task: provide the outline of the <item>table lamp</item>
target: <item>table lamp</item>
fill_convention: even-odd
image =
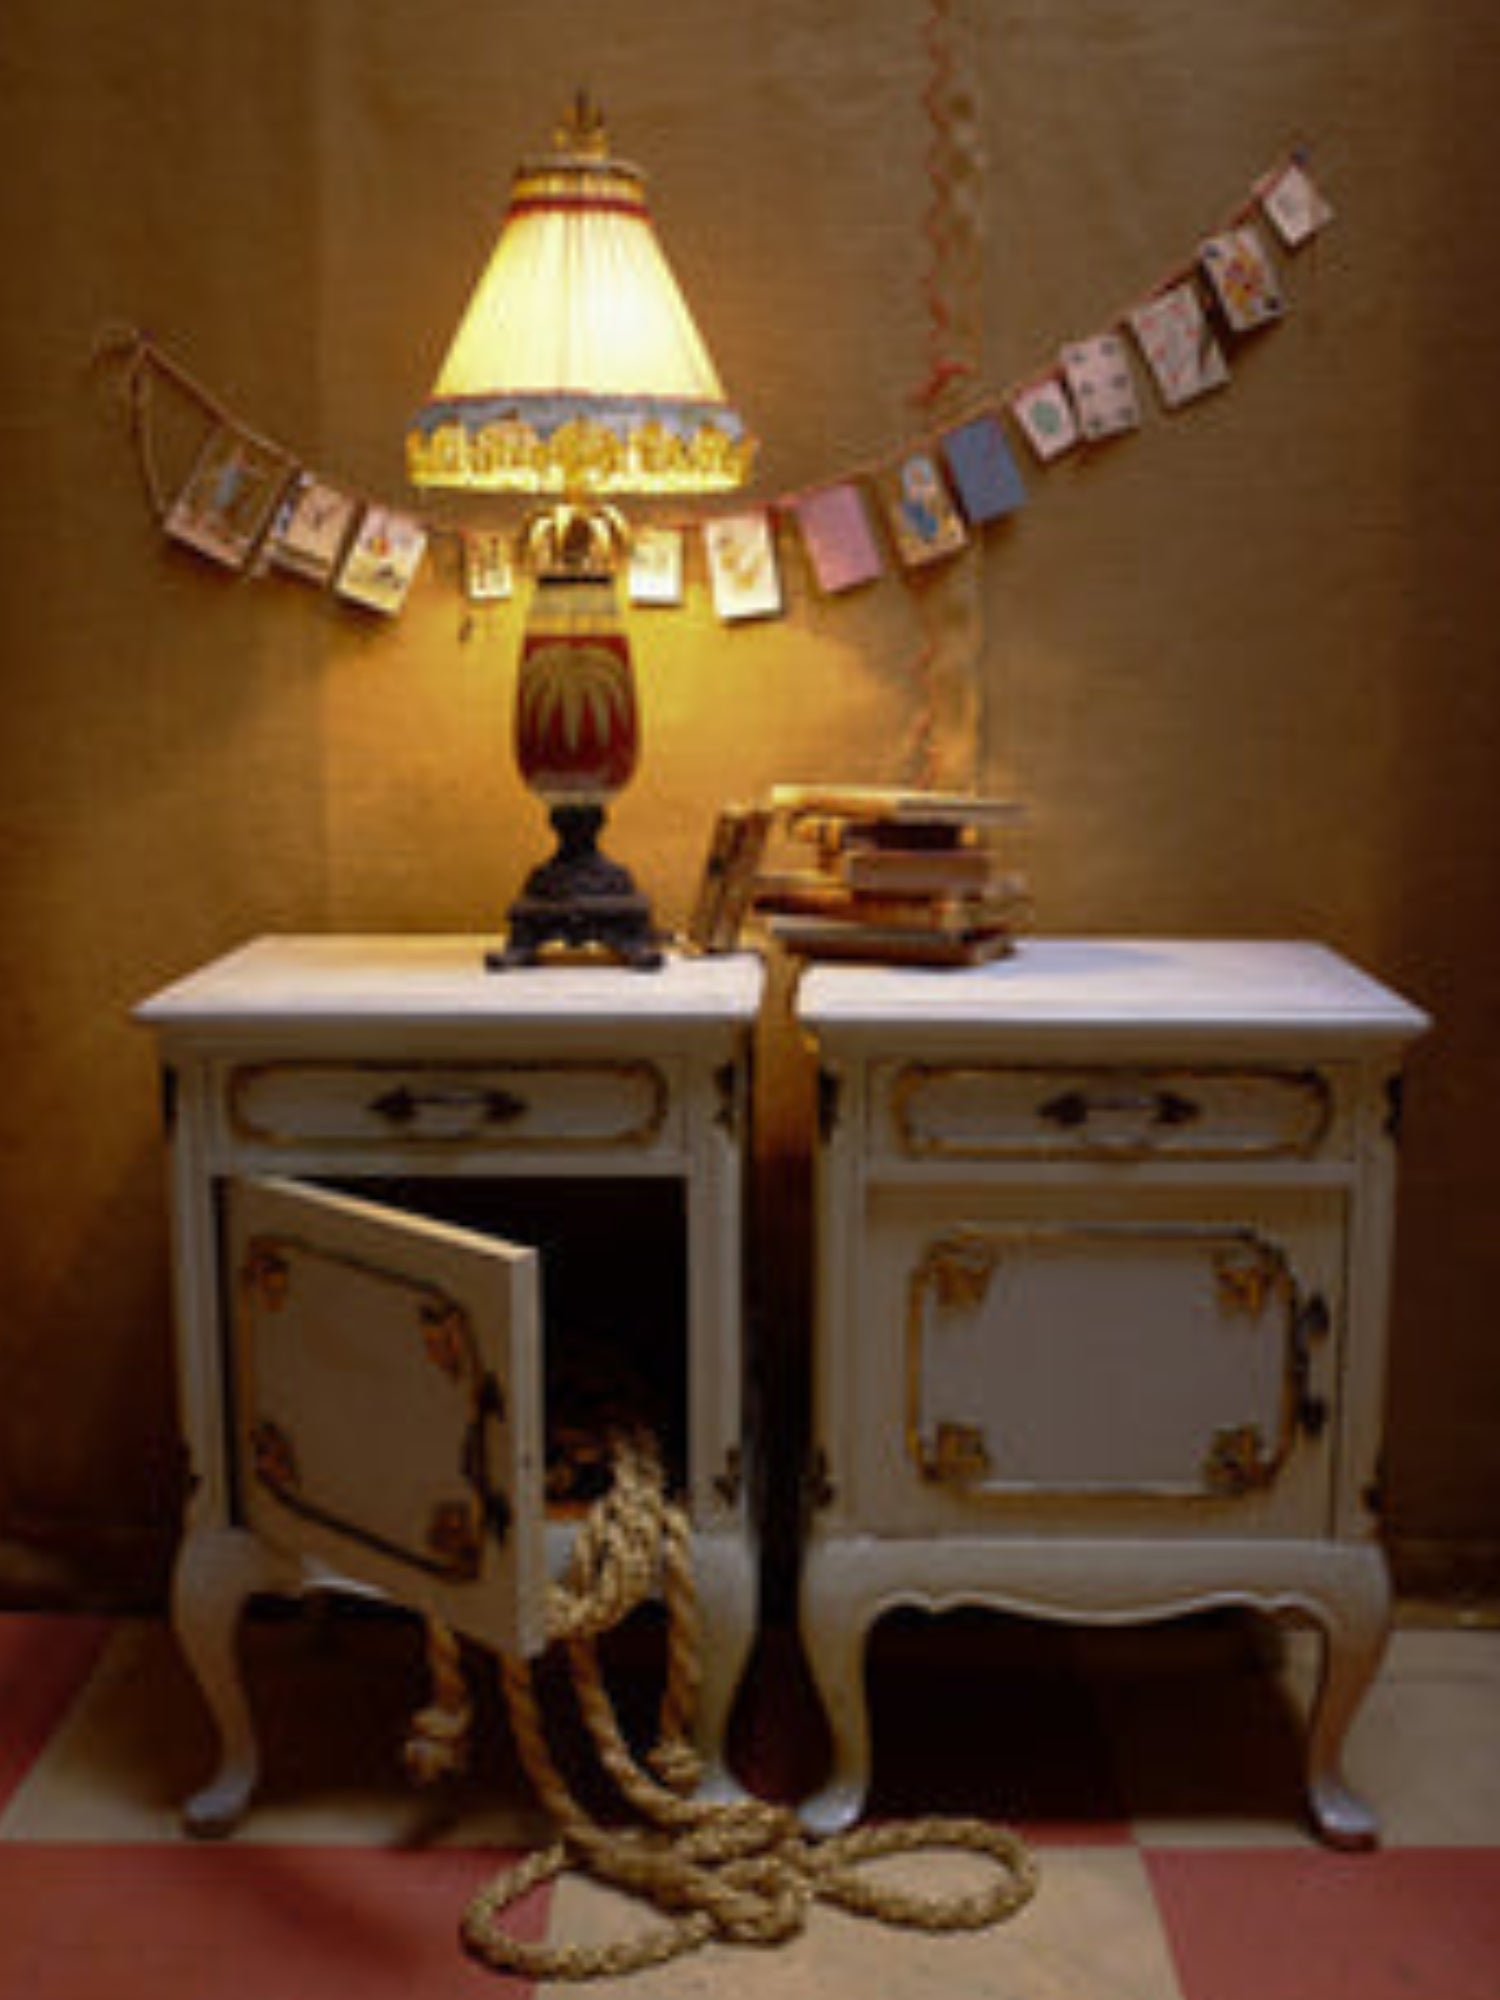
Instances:
[[[514,715],[514,751],[523,780],[549,807],[557,851],[531,874],[510,913],[507,943],[488,957],[495,968],[532,963],[548,945],[595,948],[645,970],[662,962],[648,902],[625,869],[598,848],[608,800],[632,777],[641,743],[634,673],[613,579],[629,535],[608,495],[724,492],[747,478],[755,444],[732,408],[655,234],[639,170],[610,157],[603,119],[582,96],[556,134],[553,152],[520,164],[495,250],[469,302],[432,392],[407,433],[408,474],[415,486],[538,495],[524,526],[521,551],[536,580],[520,653]]]

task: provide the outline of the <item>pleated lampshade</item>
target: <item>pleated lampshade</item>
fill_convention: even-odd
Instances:
[[[707,492],[737,487],[748,475],[755,445],[731,405],[656,235],[639,170],[609,157],[602,120],[581,101],[550,155],[520,165],[499,239],[442,364],[434,391],[407,432],[408,472],[414,485],[539,493]]]

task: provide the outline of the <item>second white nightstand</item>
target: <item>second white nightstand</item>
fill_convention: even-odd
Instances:
[[[1375,1823],[1340,1775],[1343,1736],[1380,1658],[1389,1620],[1389,1576],[1375,1535],[1399,1053],[1426,1024],[1419,1012],[1323,948],[1302,944],[1036,939],[999,963],[961,973],[825,967],[804,976],[797,1011],[818,1052],[822,1087],[812,1523],[801,1592],[804,1642],[832,1724],[834,1773],[806,1816],[831,1828],[861,1810],[871,1765],[862,1671],[869,1627],[891,1607],[973,1604],[1080,1621],[1140,1621],[1230,1604],[1309,1621],[1324,1634],[1326,1673],[1309,1731],[1307,1782],[1313,1820],[1332,1844],[1368,1845]]]

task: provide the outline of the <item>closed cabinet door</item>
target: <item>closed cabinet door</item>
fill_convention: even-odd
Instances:
[[[538,1259],[532,1250],[368,1201],[286,1180],[233,1181],[226,1191],[238,1514],[266,1542],[396,1598],[504,1651],[534,1653],[544,1644],[545,1586]]]
[[[899,1196],[876,1206],[863,1326],[875,1334],[856,1377],[864,1513],[893,1527],[938,1522],[986,1528],[1073,1509],[1100,1525],[1230,1524],[1249,1532],[1320,1530],[1329,1497],[1328,1404],[1336,1374],[1337,1218],[1295,1201],[1211,1212],[1171,1201],[1104,1213],[1083,1205],[1026,1213],[983,1199],[941,1211]]]

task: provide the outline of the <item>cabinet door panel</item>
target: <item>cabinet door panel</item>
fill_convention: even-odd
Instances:
[[[988,1533],[1003,1522],[1062,1525],[1086,1508],[1091,1531],[1196,1532],[1211,1514],[1238,1534],[1321,1530],[1329,1501],[1331,1454],[1325,1411],[1337,1379],[1341,1280],[1337,1197],[1241,1198],[1093,1191],[1044,1205],[992,1192],[879,1191],[870,1208],[867,1261],[855,1281],[862,1350],[850,1374],[852,1471],[861,1518],[899,1531],[923,1526]]]
[[[544,1571],[537,1259],[532,1251],[354,1198],[282,1180],[232,1182],[227,1192],[236,1375],[236,1446],[241,1514],[265,1540],[390,1594],[504,1650],[533,1652],[543,1643]]]
[[[1289,1392],[1300,1298],[1284,1252],[1251,1229],[1078,1223],[958,1228],[931,1241],[908,1279],[908,1433],[911,1455],[924,1476],[988,1489],[1232,1494],[1269,1482],[1292,1444]]]

